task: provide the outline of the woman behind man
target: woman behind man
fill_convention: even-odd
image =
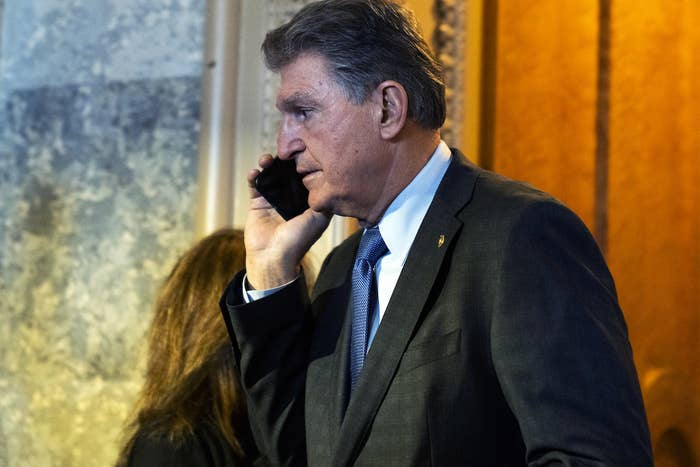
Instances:
[[[140,467],[173,466],[239,466],[268,465],[259,455],[252,440],[243,394],[239,385],[230,342],[219,308],[218,302],[228,281],[246,264],[242,232],[225,228],[201,240],[180,258],[159,292],[149,333],[149,347],[147,371],[143,388],[135,408],[133,421],[127,426],[127,439],[116,466]]]

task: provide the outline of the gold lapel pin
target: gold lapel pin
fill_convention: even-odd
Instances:
[[[438,248],[441,248],[443,245],[445,241],[445,236],[446,235],[442,234],[439,236],[438,243],[437,241]]]

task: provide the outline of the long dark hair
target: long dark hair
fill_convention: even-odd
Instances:
[[[247,428],[246,407],[233,361],[232,349],[218,304],[224,289],[235,273],[245,266],[245,254],[242,231],[225,228],[204,238],[185,253],[178,261],[159,291],[148,336],[148,361],[144,385],[125,433],[126,439],[116,466],[125,466],[137,436],[164,438],[175,445],[180,445],[192,437],[196,426],[203,422],[217,428],[239,458],[244,459],[245,455],[239,439],[242,430]]]

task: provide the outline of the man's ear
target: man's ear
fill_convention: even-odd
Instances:
[[[377,99],[381,99],[381,106],[382,112],[380,124],[380,133],[383,139],[391,139],[398,135],[405,126],[408,113],[408,97],[404,88],[399,82],[388,80],[379,84],[375,91]]]

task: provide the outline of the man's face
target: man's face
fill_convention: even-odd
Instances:
[[[384,156],[384,143],[380,137],[379,126],[382,116],[382,101],[374,94],[362,104],[356,105],[346,99],[342,89],[333,79],[327,70],[325,58],[315,54],[303,54],[290,64],[281,69],[281,85],[277,100],[277,106],[282,115],[277,144],[279,156],[284,159],[295,159],[298,172],[303,176],[303,181],[309,192],[309,202],[311,209],[364,219],[374,210],[390,168],[390,158]]]

